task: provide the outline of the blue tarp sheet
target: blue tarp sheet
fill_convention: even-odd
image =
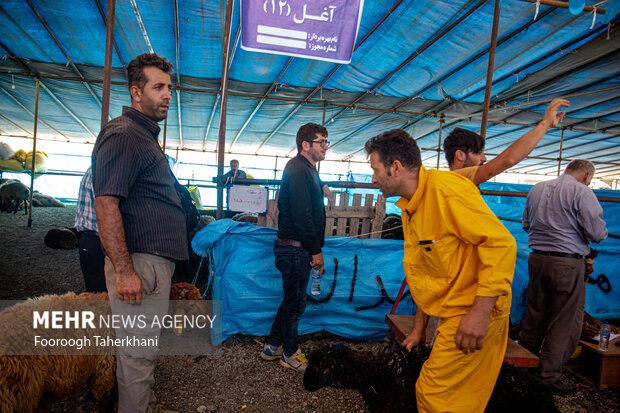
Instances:
[[[230,78],[227,118],[226,149],[251,153],[285,154],[295,147],[294,138],[300,125],[325,119],[333,145],[327,155],[337,160],[348,155],[364,157],[359,151],[368,138],[391,128],[404,127],[419,141],[425,159],[431,159],[438,140],[438,117],[363,109],[367,106],[431,113],[460,98],[464,99],[441,113],[464,117],[458,125],[476,131],[480,128],[479,120],[468,120],[467,115],[480,111],[483,98],[494,3],[473,1],[386,0],[365,2],[352,61],[348,65],[246,51],[236,42],[240,29],[240,2],[235,2],[232,20]],[[618,94],[620,63],[620,29],[616,23],[610,30],[598,20],[591,30],[592,16],[588,12],[574,17],[568,10],[541,5],[538,19],[533,21],[536,5],[526,2],[502,0],[494,77],[491,120],[510,117],[512,121],[536,124],[541,118],[546,105],[535,105],[520,113],[502,107],[595,89],[599,92],[574,95],[563,126],[579,125],[600,130],[617,128],[620,120]],[[97,6],[107,13],[107,1],[74,0],[68,8],[61,0],[11,0],[0,3],[0,24],[3,28],[0,71],[0,133],[21,135],[32,132],[32,113],[34,109],[35,81],[12,74],[27,71],[66,78],[78,78],[72,62],[86,79],[102,79],[105,52],[105,25]],[[172,1],[152,0],[117,3],[114,36],[116,47],[112,60],[114,81],[126,82],[125,66],[136,56],[148,51],[147,38],[155,52],[174,62],[173,84],[186,88],[215,91],[220,88],[225,1],[217,0],[178,0],[178,21]],[[90,93],[85,83],[66,80],[41,78],[39,118],[72,140],[93,140],[99,129],[101,105]],[[214,150],[218,138],[219,100],[215,94],[184,90],[173,93],[167,123],[167,144],[172,147]],[[563,148],[563,157],[572,159],[590,150],[595,161],[616,162],[619,136],[592,133],[582,136],[576,149]],[[489,153],[498,153],[525,132],[522,128],[491,121],[487,135]],[[116,117],[130,100],[126,86],[114,84],[111,91],[111,116]],[[540,143],[553,145],[532,155],[559,151],[559,130],[553,130]],[[554,155],[548,161],[526,160],[520,167],[544,166],[542,172],[555,169]],[[41,123],[38,133],[64,138]],[[102,85],[90,82],[90,88],[101,100]],[[329,105],[355,103],[360,105],[347,109]],[[457,124],[447,117],[444,132]],[[281,99],[292,98],[312,103],[304,104]],[[23,59],[29,69],[25,69],[13,55]],[[174,34],[177,22],[179,33],[177,45]],[[260,100],[267,91],[270,99]],[[49,89],[61,103],[51,97]],[[68,110],[86,126],[82,126]]]
[[[308,304],[299,327],[299,333],[304,334],[319,331],[326,331],[345,337],[378,340],[383,339],[388,328],[384,320],[404,278],[402,265],[403,241],[373,239],[367,240],[339,237],[327,237],[323,251],[325,262],[325,273],[322,278],[322,293],[316,300],[308,293]],[[273,246],[277,230],[229,220],[219,220],[207,226],[196,235],[192,243],[194,250],[203,255],[212,254],[212,270],[214,275],[213,298],[222,302],[222,340],[236,333],[263,336],[268,334],[282,297],[282,282],[281,275],[274,265]],[[410,296],[399,304],[399,313],[412,313],[413,305]],[[382,292],[381,285],[386,287]]]
[[[374,239],[362,240],[354,238],[327,237],[324,250],[326,269],[318,302],[312,299],[308,292],[308,306],[299,328],[300,334],[324,330],[344,337],[381,340],[387,328],[384,318],[397,294],[404,278],[402,241]],[[214,280],[213,299],[222,301],[223,340],[236,333],[262,336],[268,334],[282,296],[281,276],[274,266],[273,246],[276,230],[227,220],[220,220],[207,226],[195,236],[192,246],[199,255],[211,255]],[[594,281],[607,279],[609,283],[588,284],[586,292],[586,311],[598,318],[620,318],[620,277],[617,271],[617,264],[620,259],[620,239],[609,238],[597,247],[600,253],[595,263]],[[525,311],[524,293],[528,280],[527,257],[530,250],[527,246],[527,235],[521,228],[521,223],[504,219],[521,219],[525,198],[513,197],[484,196],[486,202],[516,239],[518,247],[513,283],[512,322],[519,322]],[[610,233],[620,233],[620,204],[603,202],[604,213]],[[531,186],[487,183],[481,189],[528,191]],[[408,294],[396,311],[401,314],[412,314],[413,308],[411,298]],[[615,191],[595,191],[596,195],[619,197]]]

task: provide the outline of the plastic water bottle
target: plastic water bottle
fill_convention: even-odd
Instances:
[[[608,351],[611,331],[609,324],[606,320],[603,325],[601,327],[599,334],[599,342],[598,349],[601,351]]]
[[[310,274],[312,282],[311,287],[311,294],[314,295],[320,295],[321,291],[321,283],[320,270],[318,269],[312,269]]]

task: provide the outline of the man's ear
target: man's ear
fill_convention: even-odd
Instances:
[[[140,102],[141,98],[142,91],[140,89],[137,85],[132,85],[130,88],[130,94],[132,98],[133,101]]]
[[[302,141],[302,151],[308,151],[310,147],[311,143],[307,141]]]
[[[454,162],[457,162],[464,163],[467,158],[467,154],[462,150],[461,151],[460,149],[455,151]]]
[[[398,176],[403,172],[403,168],[404,168],[402,164],[399,160],[394,160],[391,166],[391,170],[392,176]]]

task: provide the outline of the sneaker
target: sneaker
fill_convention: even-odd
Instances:
[[[260,354],[260,356],[262,359],[270,361],[275,360],[283,356],[283,350],[282,346],[277,347],[277,348],[272,346],[268,344],[265,344],[264,348]]]
[[[280,364],[285,367],[290,368],[297,371],[302,373],[305,372],[308,362],[304,354],[303,354],[299,348],[292,356],[288,357],[287,358],[284,354],[280,360]]]

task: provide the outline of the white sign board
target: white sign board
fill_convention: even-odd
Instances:
[[[233,185],[228,188],[228,208],[230,211],[243,212],[251,212],[264,213],[267,211],[268,191],[267,187],[248,186],[238,185]]]

